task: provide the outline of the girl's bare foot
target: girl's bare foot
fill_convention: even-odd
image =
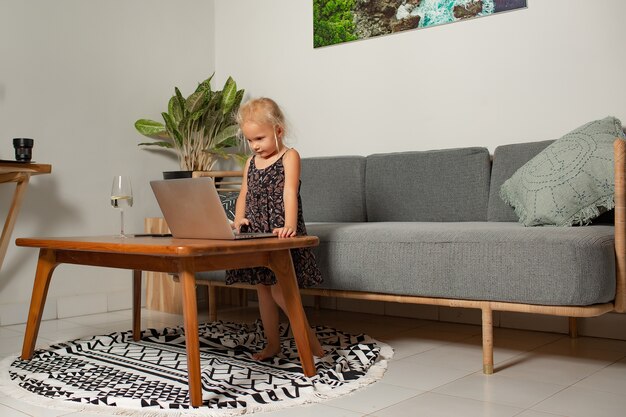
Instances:
[[[280,346],[278,346],[266,345],[266,346],[262,351],[255,353],[252,355],[253,359],[260,361],[262,361],[273,357],[279,354],[280,352]]]

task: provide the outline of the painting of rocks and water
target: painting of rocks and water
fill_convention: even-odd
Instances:
[[[314,48],[357,40],[408,30],[440,25],[526,7],[527,0],[313,0],[314,22]]]

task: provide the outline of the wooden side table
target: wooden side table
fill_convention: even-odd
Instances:
[[[26,190],[29,180],[32,175],[46,174],[51,173],[51,165],[47,164],[42,164],[11,162],[4,161],[0,163],[0,183],[5,183],[16,182],[16,187],[11,205],[5,222],[0,240],[0,269],[1,269],[8,247],[11,235],[14,228],[18,212]]]

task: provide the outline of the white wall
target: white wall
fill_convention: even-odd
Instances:
[[[528,8],[478,19],[322,48],[313,49],[312,18],[312,0],[216,0],[216,62],[218,74],[230,74],[253,96],[266,95],[274,98],[283,106],[297,131],[297,141],[292,144],[305,156],[352,154],[474,146],[486,146],[492,151],[499,144],[554,139],[588,121],[613,114],[626,122],[625,44],[626,38],[626,3],[622,0],[528,0]]]
[[[144,139],[133,129],[134,120],[145,117],[159,119],[176,84],[186,94],[215,70],[214,51],[214,5],[212,0],[187,0],[183,2],[160,0],[118,0],[96,1],[70,0],[0,0],[0,159],[13,159],[12,137],[35,138],[34,161],[52,164],[52,174],[32,178],[12,239],[22,236],[58,236],[112,234],[119,230],[119,213],[110,207],[109,196],[113,174],[131,174],[136,203],[126,214],[128,231],[142,231],[144,217],[160,215],[147,181],[160,178],[162,171],[178,168],[177,160],[138,148],[137,144]],[[99,312],[129,307],[131,283],[129,271],[63,265],[56,269],[50,290],[44,318]],[[16,247],[11,242],[0,276],[0,324],[25,322],[36,264],[37,250]],[[14,186],[0,184],[0,221],[6,217]]]

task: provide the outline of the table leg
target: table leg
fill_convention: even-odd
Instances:
[[[288,315],[304,373],[307,376],[314,376],[316,373],[312,352],[310,347],[309,332],[309,324],[302,305],[300,294],[298,288],[290,250],[286,250],[270,252],[270,259],[269,266],[275,274],[277,278],[277,284],[280,288],[283,294]]]
[[[48,249],[41,249],[39,256],[31,300],[21,357],[22,360],[29,360],[32,358],[39,329],[49,286],[54,268],[59,264],[56,261],[56,252]]]
[[[132,314],[132,319],[133,341],[140,341],[141,329],[141,301],[142,279],[142,270],[133,270],[133,291]]]
[[[30,174],[21,174],[22,179],[17,181],[16,187],[12,203],[10,207],[8,215],[7,215],[0,239],[0,267],[1,269],[9,244],[11,235],[15,225],[20,206],[24,196],[30,178]]]
[[[199,349],[199,342],[195,275],[192,260],[182,260],[178,278],[182,288],[182,295],[184,322],[188,369],[190,402],[193,407],[198,407],[202,405],[202,394]]]

